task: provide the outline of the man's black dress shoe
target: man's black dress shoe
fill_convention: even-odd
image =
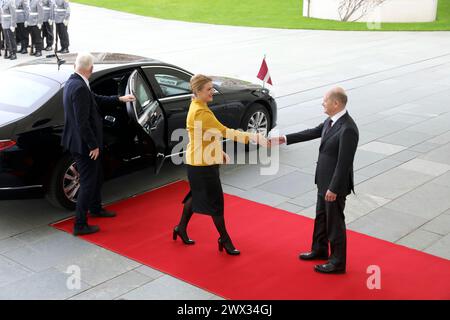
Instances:
[[[91,216],[93,217],[97,217],[108,218],[115,217],[117,214],[115,212],[104,210],[106,209],[102,209],[99,213],[92,213],[91,211]]]
[[[320,273],[331,274],[344,274],[346,271],[345,267],[343,268],[339,268],[334,265],[335,264],[329,263],[325,263],[327,264],[320,265],[316,265],[314,268],[315,271]]]
[[[299,255],[299,259],[308,261],[309,260],[328,260],[328,255],[324,253],[308,252],[310,253],[302,253]]]
[[[93,226],[87,225],[85,225],[81,227],[74,227],[73,234],[75,236],[92,234],[97,232],[101,229],[99,227],[94,225]]]

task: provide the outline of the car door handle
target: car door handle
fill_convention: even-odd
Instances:
[[[150,131],[155,131],[159,123],[161,118],[161,114],[157,114],[155,111],[150,117],[149,124]]]
[[[113,124],[116,122],[116,118],[110,115],[108,115],[104,117],[105,121],[109,122]]]

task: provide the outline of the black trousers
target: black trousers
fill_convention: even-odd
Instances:
[[[3,50],[4,48],[4,36],[2,26],[0,23],[0,49]]]
[[[344,212],[346,197],[344,196],[338,196],[336,200],[332,202],[325,201],[325,197],[318,193],[316,208],[316,216],[314,224],[312,251],[319,253],[328,253],[328,244],[330,244],[331,253],[328,261],[339,267],[346,267],[346,229]]]
[[[10,54],[15,54],[17,50],[17,46],[15,36],[15,35],[9,28],[4,30],[5,43],[5,47],[7,51],[8,50]]]
[[[53,26],[47,22],[44,22],[42,26],[42,38],[45,39],[46,43],[46,47],[50,47],[53,46],[54,40],[53,30]]]
[[[16,33],[16,37],[17,41],[21,44],[23,51],[23,48],[27,48],[29,44],[29,36],[27,28],[26,29],[24,23],[17,23]]]
[[[57,23],[56,26],[56,31],[58,36],[60,40],[61,45],[61,49],[68,49],[70,44],[69,41],[68,28],[62,23]]]
[[[30,26],[29,28],[31,36],[32,42],[32,44],[37,52],[42,51],[43,47],[43,42],[42,38],[41,31],[37,26]]]
[[[80,187],[77,199],[75,226],[79,227],[87,224],[87,210],[95,214],[100,212],[102,208],[101,203],[101,189],[103,182],[103,173],[101,163],[101,157],[97,158],[97,160],[92,160],[89,156],[75,153],[72,155],[76,163],[77,169],[80,175]]]

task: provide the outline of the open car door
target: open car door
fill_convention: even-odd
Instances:
[[[130,119],[135,122],[138,127],[142,128],[149,137],[154,146],[155,158],[155,173],[159,173],[160,170],[164,162],[167,145],[166,144],[166,126],[164,113],[159,102],[155,98],[147,83],[137,69],[129,77],[126,93],[134,95],[137,99],[133,102],[127,102],[127,109]]]

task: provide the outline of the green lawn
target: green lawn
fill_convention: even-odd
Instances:
[[[363,23],[341,22],[308,18],[304,18],[301,13],[302,0],[72,0],[75,2],[113,9],[148,16],[167,19],[227,25],[263,27],[298,29],[356,30],[368,30],[367,25]],[[419,31],[432,30],[450,30],[450,0],[439,0],[439,9],[437,21],[430,23],[396,23],[382,24],[381,30],[415,30]]]

